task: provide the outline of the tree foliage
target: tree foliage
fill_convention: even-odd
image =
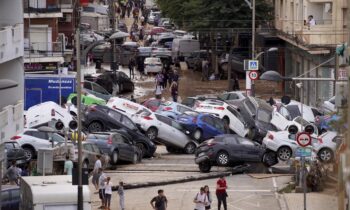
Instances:
[[[168,17],[172,19],[176,24],[188,30],[199,30],[217,28],[247,28],[251,27],[252,14],[251,10],[244,0],[157,0],[157,3],[162,12]],[[272,9],[273,11],[272,3],[267,3],[266,0],[256,0],[256,22],[258,26],[272,20]]]

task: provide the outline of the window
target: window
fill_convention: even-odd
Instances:
[[[225,127],[223,121],[221,119],[217,118],[213,118],[214,122],[214,124],[215,128],[216,128],[221,131],[225,131]]]
[[[171,126],[172,124],[171,120],[172,121],[170,118],[160,115],[156,114],[156,118],[160,121],[166,124]]]
[[[281,106],[279,112],[280,114],[288,120],[292,120],[289,112],[288,109],[283,106]]]
[[[244,104],[250,115],[255,115],[256,111],[256,109],[252,102],[248,100],[247,99],[244,103]]]
[[[173,120],[171,122],[172,127],[173,127],[179,130],[184,130],[184,129],[180,124]]]
[[[229,94],[228,100],[235,100],[239,99],[239,96],[237,94],[233,93]]]
[[[239,144],[239,143],[236,138],[235,138],[231,136],[230,137],[226,137],[224,140],[225,143],[228,144]]]
[[[286,107],[290,114],[292,118],[293,119],[299,116],[301,116],[301,115],[298,105],[289,105]]]
[[[84,88],[90,90],[92,90],[91,83],[89,82],[84,82]]]
[[[93,91],[103,94],[107,94],[105,95],[109,94],[105,89],[100,86],[96,84],[92,84],[93,90]]]
[[[220,99],[223,100],[228,100],[228,98],[229,94],[223,94],[217,97]]]
[[[269,112],[262,109],[259,109],[257,113],[257,120],[268,123],[270,123],[272,116],[273,115]]]
[[[115,120],[120,122],[121,120],[122,115],[119,113],[113,110],[109,110],[108,114],[109,116],[110,117],[114,119]]]
[[[178,105],[177,107],[177,111],[181,113],[183,113],[187,111],[191,111],[191,109],[184,106]]]
[[[32,131],[32,136],[36,137],[37,138],[44,139],[48,139],[48,137],[46,133],[37,131]]]
[[[123,116],[122,120],[122,124],[129,129],[133,129],[137,128],[133,122],[128,118],[125,116]]]
[[[159,100],[152,100],[148,102],[149,107],[150,106],[159,107],[161,103],[161,101]]]
[[[121,138],[123,142],[123,143],[127,144],[131,144],[131,143],[126,137],[122,136],[121,137]]]
[[[93,152],[93,149],[91,144],[83,144],[83,146],[84,150],[88,151]]]
[[[63,137],[58,134],[54,133],[52,136],[52,140],[55,142],[64,142],[65,140]]]
[[[142,117],[150,116],[152,113],[149,111],[145,109],[143,109],[139,110],[137,113],[136,111],[136,115],[140,115]]]
[[[210,125],[214,126],[214,121],[212,117],[208,116],[205,116],[202,118],[204,122]]]
[[[113,138],[113,142],[119,144],[123,143],[123,140],[120,134],[115,134],[114,136],[113,134],[112,140]]]
[[[99,153],[101,153],[100,149],[94,144],[91,144],[91,146],[94,152]]]
[[[238,111],[230,106],[227,107],[227,108],[229,112],[230,112],[238,119],[243,123],[245,122],[244,119]]]
[[[14,149],[14,147],[12,143],[5,143],[5,149],[10,149],[8,150]]]

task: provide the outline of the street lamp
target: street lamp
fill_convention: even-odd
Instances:
[[[271,48],[270,47],[267,51],[263,51],[259,53],[255,56],[255,60],[256,60],[262,55],[266,52],[271,52],[278,51],[278,48],[274,47]]]

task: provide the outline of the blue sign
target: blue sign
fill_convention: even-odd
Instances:
[[[259,70],[259,61],[257,60],[249,60],[248,63],[248,70],[250,71]]]
[[[298,157],[311,157],[312,153],[312,149],[310,148],[304,147],[300,147],[296,149],[295,156]]]

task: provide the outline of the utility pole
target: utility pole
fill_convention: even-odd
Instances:
[[[252,0],[252,60],[255,60],[255,27],[256,10],[255,0]],[[251,95],[254,96],[255,96],[255,87],[254,80],[251,80]],[[248,77],[245,78],[250,80],[249,75],[246,74]],[[247,73],[249,73],[248,71]]]
[[[115,1],[113,0],[109,0],[109,16],[111,24],[112,29],[112,33],[113,35],[116,31],[116,24],[115,5]],[[111,69],[115,75],[116,73],[117,68],[116,59],[116,39],[113,39],[111,42],[112,47],[111,56],[112,60],[111,65]]]

